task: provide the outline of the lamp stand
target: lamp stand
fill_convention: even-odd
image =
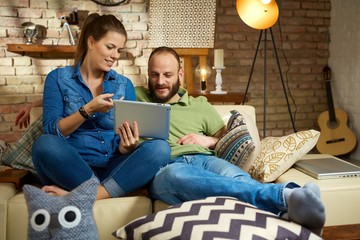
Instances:
[[[215,66],[212,68],[216,70],[216,74],[215,81],[216,85],[215,90],[210,92],[212,94],[227,94],[227,92],[222,90],[222,77],[221,73],[224,68],[225,70],[225,67],[215,67]]]
[[[246,89],[243,102],[243,106],[245,104],[245,100],[247,96],[255,64],[263,32],[264,30],[264,41],[263,39],[264,45],[264,96],[263,109],[264,113],[263,120],[263,137],[266,137],[266,97],[267,99],[266,92],[267,81],[266,74],[266,66],[267,54],[266,56],[267,50],[267,30],[269,29],[265,29],[260,31],[260,33],[254,58],[253,60],[251,69]],[[289,102],[288,97],[286,90],[282,73],[276,46],[275,47],[275,43],[273,33],[271,28],[269,28],[273,45],[273,47],[275,54],[278,68],[281,81],[287,105],[288,110],[290,117],[294,133],[296,131],[295,125],[294,121]]]

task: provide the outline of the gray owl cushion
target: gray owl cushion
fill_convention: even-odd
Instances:
[[[28,234],[28,239],[32,240],[51,239],[86,239],[88,240],[99,239],[97,228],[93,216],[93,207],[99,182],[96,178],[91,178],[64,196],[52,196],[38,188],[30,185],[25,185],[23,188],[28,208],[29,217]]]

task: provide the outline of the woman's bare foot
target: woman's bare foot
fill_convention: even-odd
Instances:
[[[47,185],[43,187],[42,186],[42,190],[50,195],[55,196],[63,196],[69,193],[69,192],[63,189],[58,186],[54,185]],[[96,196],[96,200],[109,198],[111,197],[110,195],[104,187],[105,186],[99,185]]]
[[[103,185],[99,185],[96,196],[96,200],[105,199],[112,197],[110,195]]]
[[[63,196],[69,193],[65,190],[55,185],[47,185],[43,187],[42,186],[42,190],[50,195],[55,196]]]

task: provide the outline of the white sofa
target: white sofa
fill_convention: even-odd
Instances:
[[[96,201],[94,207],[94,215],[101,239],[116,239],[110,235],[115,230],[129,222],[137,218],[165,208],[167,205],[159,201],[154,202],[146,196],[131,196],[127,197],[116,198]],[[14,184],[10,183],[0,183],[0,240],[19,240],[27,238],[27,228],[28,220],[27,207],[23,193],[15,188]],[[336,191],[332,191],[324,200],[327,216],[326,225],[360,223],[360,216],[359,209],[356,205],[358,201],[347,201],[346,204],[346,209],[354,208],[353,212],[346,211],[347,217],[342,213],[345,202],[337,202]],[[237,105],[216,105],[215,107],[223,117],[225,123],[231,115],[229,111],[235,109],[244,115],[248,126],[252,125],[250,132],[251,136],[260,144],[260,139],[256,127],[255,109],[251,106]],[[314,180],[294,169],[290,169],[285,175],[286,177],[278,179],[279,182],[283,181],[294,180],[302,184],[308,181]],[[360,186],[358,183],[353,183],[349,195],[354,194],[359,201]],[[251,154],[255,155],[259,153],[259,146],[256,146],[255,151]],[[345,193],[347,190],[345,186],[341,193]],[[336,180],[332,184],[337,185]],[[345,201],[342,197],[340,201]],[[322,183],[319,187],[323,187]],[[327,187],[324,191],[328,191]]]
[[[284,182],[293,181],[301,185],[311,181],[312,182],[317,183],[321,190],[321,197],[325,206],[326,214],[326,221],[325,226],[329,226],[353,224],[360,224],[360,210],[359,206],[360,200],[360,177],[355,177],[341,178],[319,180],[315,179],[308,175],[293,168],[291,168],[280,176],[275,182]],[[327,154],[307,154],[301,159],[322,158],[334,157]]]

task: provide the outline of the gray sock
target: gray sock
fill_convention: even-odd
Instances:
[[[302,187],[310,190],[319,198],[320,198],[320,190],[318,186],[319,185],[314,184],[316,183],[309,182],[307,183]]]
[[[285,189],[284,192],[285,199],[288,207],[287,218],[307,228],[316,234],[321,235],[322,229],[324,225],[325,221],[325,210],[323,205],[320,199],[320,191],[317,185],[310,183],[301,188],[289,189]]]

